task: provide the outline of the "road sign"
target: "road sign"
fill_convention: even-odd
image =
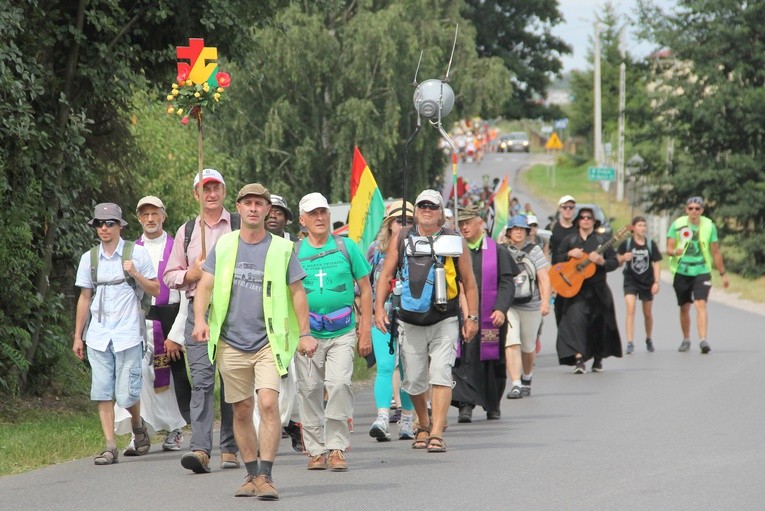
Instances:
[[[562,118],[554,121],[554,128],[559,129],[563,130],[567,128],[568,120],[568,118]]]
[[[560,139],[556,133],[552,133],[552,134],[545,145],[545,149],[552,150],[559,150],[563,149],[563,145]]]
[[[588,167],[588,181],[614,181],[616,176],[616,170],[612,167]]]
[[[542,134],[551,134],[553,131],[553,127],[551,126],[542,126],[541,130]]]

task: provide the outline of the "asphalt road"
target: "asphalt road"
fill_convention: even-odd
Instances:
[[[212,474],[195,475],[180,467],[181,453],[162,453],[158,445],[142,458],[122,458],[117,466],[95,467],[89,457],[0,480],[0,510],[245,509],[257,508],[317,510],[394,509],[655,510],[762,509],[765,495],[762,479],[765,469],[763,378],[762,314],[735,308],[715,300],[710,303],[710,355],[700,355],[695,334],[693,351],[678,354],[680,334],[672,287],[665,281],[655,303],[655,354],[644,351],[642,323],[638,323],[637,353],[620,359],[605,359],[605,372],[573,375],[570,368],[558,366],[554,350],[555,322],[547,321],[530,397],[502,403],[502,420],[487,422],[483,411],[475,410],[473,424],[457,424],[455,408],[449,412],[448,453],[434,454],[412,450],[408,441],[377,442],[366,434],[375,414],[370,386],[358,387],[348,473],[307,472],[307,458],[291,451],[289,441],[283,439],[273,474],[282,499],[272,503],[232,497],[244,476],[244,470],[218,470],[219,453],[214,451]],[[609,274],[622,332],[624,310],[621,294],[621,273]],[[508,155],[494,162],[503,169],[522,166],[526,155]],[[490,167],[485,160],[478,173]]]

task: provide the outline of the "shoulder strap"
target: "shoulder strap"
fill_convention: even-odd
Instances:
[[[123,249],[121,259],[123,263],[131,259],[135,243],[131,241],[126,240],[123,245]],[[136,288],[136,284],[135,280],[126,273],[128,272],[124,272],[125,276],[125,280],[131,287]]]
[[[241,223],[241,218],[239,214],[235,212],[231,213],[230,214],[230,223],[231,229],[232,231],[240,229]]]
[[[340,251],[348,262],[351,267],[351,271],[353,268],[351,259],[344,240],[340,235],[332,234],[333,239],[334,239],[339,251]]]
[[[186,261],[187,267],[189,262],[188,259],[188,249],[195,226],[196,222],[195,217],[184,224],[184,254]]]
[[[630,236],[626,241],[626,251],[631,251],[632,245],[632,239]]]
[[[90,258],[91,278],[91,282],[94,289],[96,288],[97,278],[97,271],[99,259],[99,245],[91,248],[90,251]]]

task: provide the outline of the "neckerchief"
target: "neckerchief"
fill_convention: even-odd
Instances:
[[[158,393],[166,390],[169,388],[171,372],[164,345],[165,336],[160,321],[155,320],[150,322],[152,323],[152,328],[154,348],[154,355],[153,362],[155,378],[154,381],[154,391]],[[169,259],[173,244],[173,238],[169,235],[167,235],[162,257],[158,265],[157,275],[159,276],[160,292],[155,301],[156,306],[168,305],[170,291],[164,281],[161,277],[164,273],[165,268]],[[142,235],[135,243],[144,247],[144,240]]]

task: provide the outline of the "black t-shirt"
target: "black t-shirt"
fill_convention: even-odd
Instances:
[[[549,247],[552,264],[564,262],[568,259],[566,258],[561,259],[558,253],[558,248],[563,239],[576,232],[577,226],[573,225],[567,228],[560,225],[560,221],[555,223],[551,230],[552,234],[549,243]]]
[[[662,260],[661,252],[656,244],[653,240],[646,240],[650,245],[650,251],[647,244],[639,244],[634,238],[623,241],[617,250],[618,254],[622,255],[629,251],[633,254],[632,260],[626,262],[623,273],[625,280],[630,280],[642,286],[650,287],[654,282],[654,275],[652,267],[652,263]]]

